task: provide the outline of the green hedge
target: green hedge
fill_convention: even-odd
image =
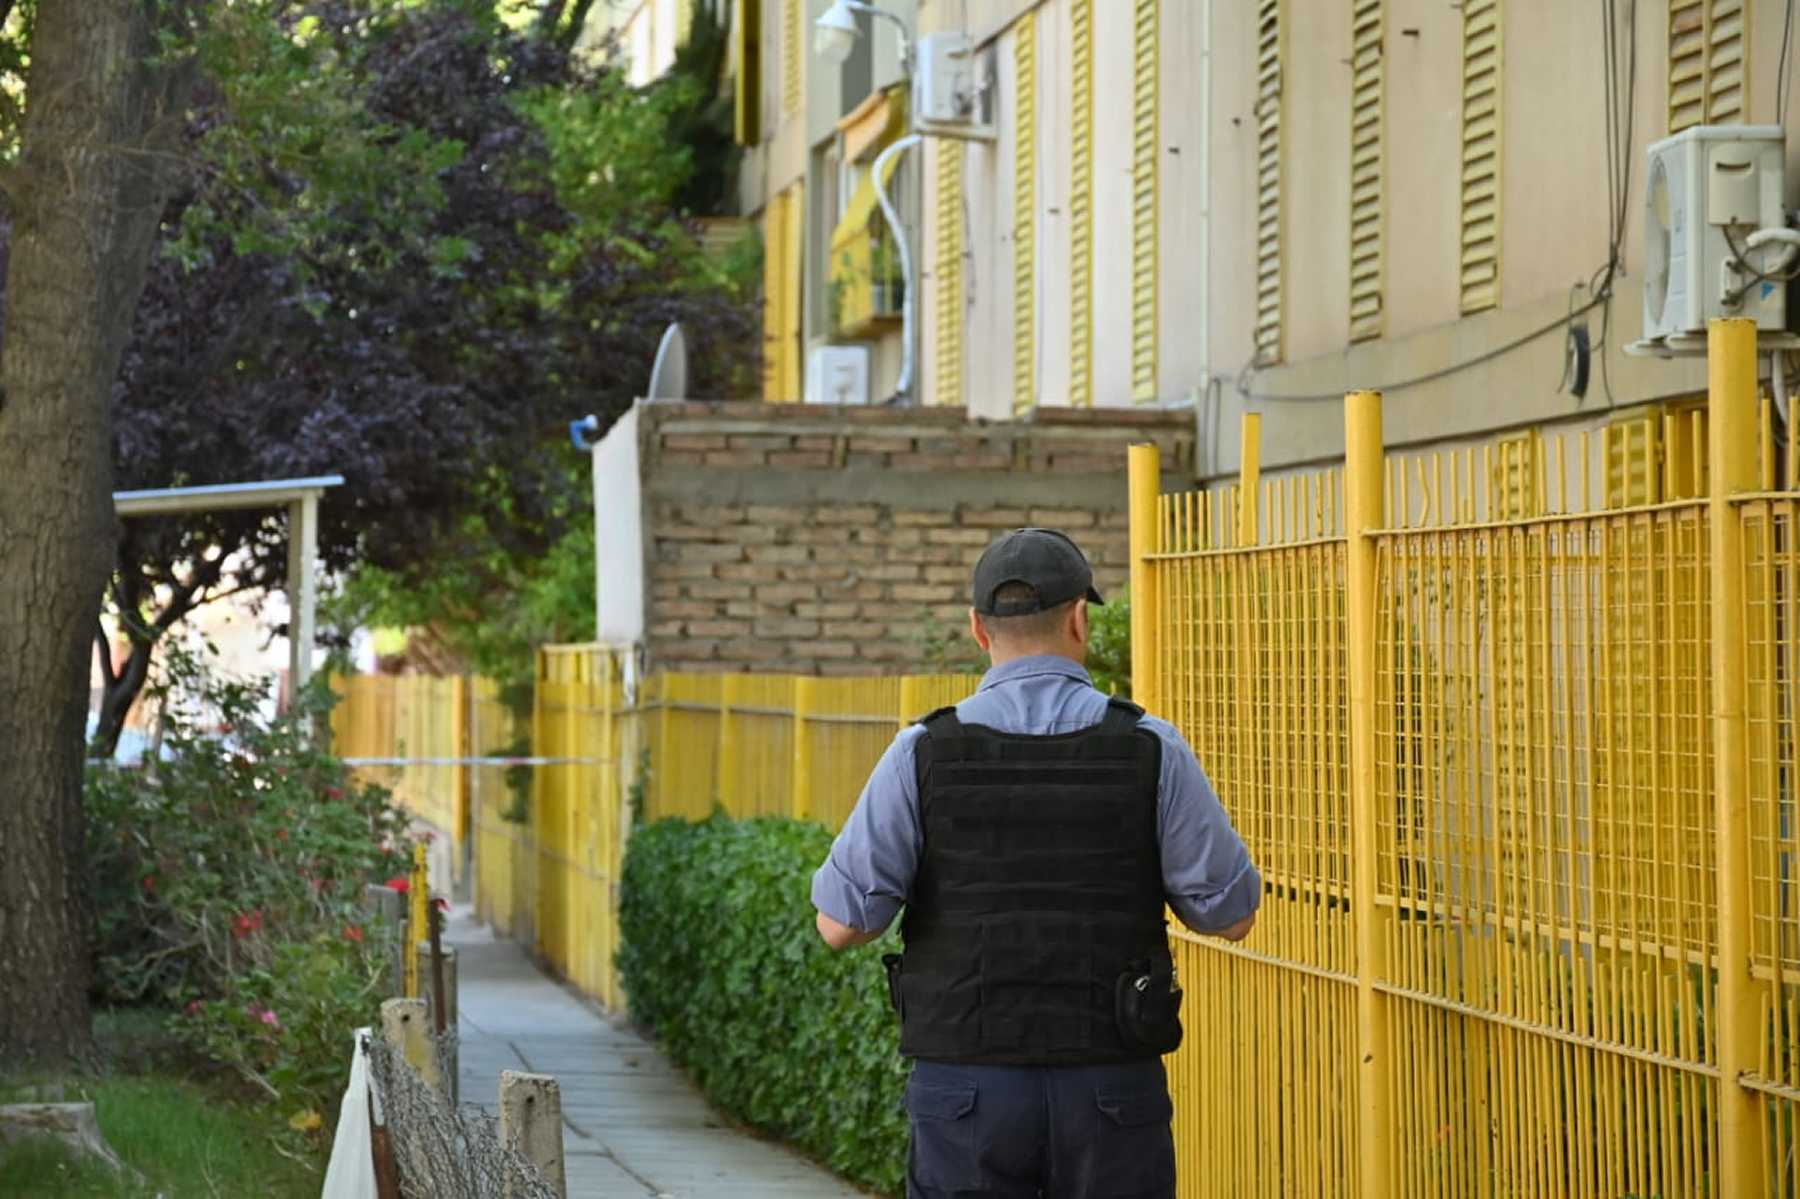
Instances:
[[[627,846],[621,900],[622,945],[617,960],[634,1018],[653,1027],[665,1050],[694,1076],[710,1099],[723,1110],[801,1147],[850,1180],[897,1194],[903,1187],[907,1134],[901,1100],[906,1074],[879,957],[897,946],[893,932],[872,945],[833,955],[817,937],[810,899],[810,876],[829,852],[832,836],[818,825],[775,818],[736,821],[717,816],[696,825],[672,819],[638,829]]]

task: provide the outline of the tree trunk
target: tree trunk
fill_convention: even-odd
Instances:
[[[109,400],[145,274],[168,182],[167,153],[191,77],[191,66],[160,62],[152,27],[171,6],[151,0],[66,0],[38,7],[21,157],[4,181],[13,223],[0,373],[0,1068],[29,1063],[55,1066],[88,1056],[92,921],[85,868],[82,768],[92,638],[117,532],[111,501]]]

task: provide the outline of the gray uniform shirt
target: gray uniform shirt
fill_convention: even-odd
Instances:
[[[1163,887],[1170,908],[1190,928],[1201,933],[1223,931],[1258,909],[1262,892],[1261,879],[1203,769],[1179,732],[1167,722],[1145,715],[1139,725],[1154,732],[1162,744],[1158,805],[1158,827]],[[925,730],[916,724],[900,732],[877,764],[852,814],[812,881],[812,902],[819,911],[846,926],[865,931],[885,928],[908,900],[923,848],[914,750]],[[987,672],[977,692],[956,706],[959,720],[1017,734],[1050,734],[1077,731],[1100,723],[1108,703],[1080,665],[1055,655],[1014,659]]]

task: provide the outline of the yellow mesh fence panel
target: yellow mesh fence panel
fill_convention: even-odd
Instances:
[[[1351,929],[1344,578],[1340,479],[1334,472],[1265,483],[1250,498],[1237,491],[1164,495],[1158,513],[1159,545],[1151,576],[1154,609],[1161,614],[1161,714],[1179,727],[1210,776],[1265,877],[1265,896],[1253,955],[1174,930],[1174,950],[1185,989],[1207,1006],[1204,1021],[1187,1016],[1193,1034],[1167,1062],[1176,1101],[1178,1168],[1184,1194],[1337,1196],[1354,1193],[1352,1112],[1342,1100],[1355,1066],[1354,945]],[[1202,1027],[1239,1029],[1246,1039],[1227,1055]],[[1238,546],[1238,530],[1264,528],[1269,545]],[[1306,1152],[1267,1152],[1282,1144],[1307,1146]],[[1296,1017],[1271,1022],[1271,1010]]]

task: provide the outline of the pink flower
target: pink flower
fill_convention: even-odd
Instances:
[[[197,1016],[202,1013],[203,1007],[201,1000],[195,998],[187,1004],[185,1010],[188,1015],[193,1016]]]
[[[272,1009],[264,1009],[258,1014],[258,1019],[264,1024],[274,1028],[279,1031],[281,1026],[276,1014]]]

